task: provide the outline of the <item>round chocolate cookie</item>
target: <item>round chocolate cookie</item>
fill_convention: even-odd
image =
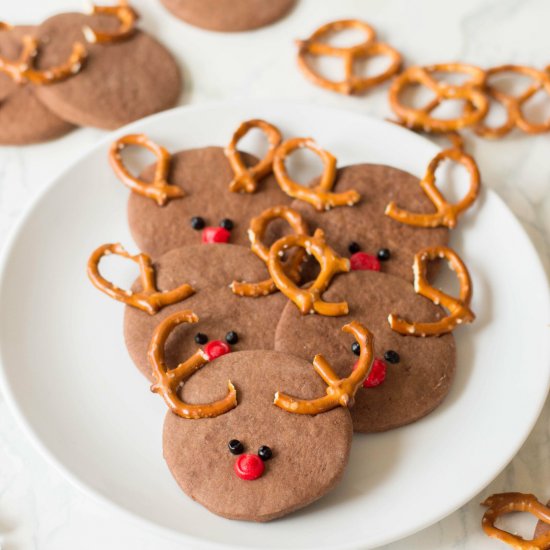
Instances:
[[[285,16],[295,4],[296,0],[272,0],[268,1],[262,0],[161,0],[164,6],[174,15],[180,19],[192,25],[209,30],[224,32],[247,31],[268,25]]]
[[[283,391],[309,399],[325,395],[326,386],[309,363],[297,357],[272,351],[246,351],[224,355],[196,373],[183,387],[182,398],[188,403],[207,403],[223,397],[227,391],[227,381],[231,380],[237,389],[238,405],[231,411],[215,418],[187,420],[168,412],[164,423],[163,444],[164,457],[172,474],[184,492],[214,513],[231,519],[266,521],[286,515],[315,501],[332,489],[340,479],[348,460],[352,434],[352,426],[348,410],[340,407],[328,412],[314,416],[289,413],[275,406],[273,400],[276,391]],[[239,476],[238,461],[247,461],[258,468],[261,475],[255,479],[244,479]],[[235,454],[229,451],[229,441]]]
[[[23,145],[45,141],[59,137],[73,129],[73,125],[63,120],[53,113],[37,99],[33,87],[27,84],[17,84],[7,75],[0,72],[0,145]],[[27,26],[19,26],[7,31],[0,32],[0,55],[11,60],[17,60],[22,50],[22,37],[36,32],[37,27]]]
[[[197,293],[183,301],[166,307],[153,316],[130,306],[126,306],[124,320],[124,335],[129,354],[136,365],[145,376],[152,380],[151,369],[147,359],[147,351],[154,329],[173,312],[190,309],[199,316],[199,323],[180,325],[169,339],[166,348],[166,356],[169,367],[174,367],[194,353],[199,345],[205,346],[206,341],[194,340],[199,332],[211,342],[218,340],[226,343],[228,339],[232,350],[261,349],[273,349],[276,325],[287,299],[279,293],[259,298],[240,297],[233,294],[229,286],[233,279],[256,282],[267,278],[268,274],[264,264],[249,250],[244,247],[226,244],[188,246],[171,251],[155,262],[157,288],[167,291],[184,283],[191,284]],[[237,333],[237,342],[231,342],[230,332]],[[135,292],[141,288],[137,281],[132,288]]]
[[[128,222],[133,237],[141,250],[155,257],[177,247],[201,243],[204,227],[218,227],[223,220],[229,220],[232,225],[230,243],[249,246],[250,242],[247,235],[250,219],[270,207],[281,204],[290,204],[290,198],[281,191],[272,175],[262,179],[255,194],[229,192],[229,184],[233,177],[233,173],[221,147],[207,147],[197,149],[182,151],[172,155],[171,170],[167,181],[184,189],[185,196],[168,202],[165,206],[160,207],[153,200],[134,193],[130,194],[128,205]],[[139,177],[145,181],[152,181],[155,165],[151,165]],[[243,154],[243,159],[252,165],[257,161],[255,157]],[[266,236],[266,242],[270,241],[274,228],[270,226]],[[199,218],[203,222],[198,225],[192,223],[192,218]]]
[[[309,204],[296,200],[290,205],[303,215],[312,231],[319,227],[324,229],[328,244],[343,256],[350,256],[353,252],[361,251],[371,255],[383,257],[389,254],[389,258],[381,262],[381,271],[407,279],[412,280],[413,276],[412,267],[414,254],[423,247],[445,245],[448,241],[448,228],[417,228],[395,221],[384,214],[387,204],[393,200],[401,207],[416,212],[434,212],[433,205],[420,188],[419,179],[406,172],[389,166],[370,164],[357,164],[338,169],[333,192],[340,192],[353,188],[361,194],[361,202],[351,207],[337,207],[325,212],[318,212]],[[308,185],[314,187],[319,181],[315,180]]]
[[[107,129],[113,129],[156,112],[172,107],[176,104],[181,90],[181,78],[179,69],[172,55],[158,42],[145,32],[138,30],[129,39],[115,43],[91,44],[86,42],[82,29],[86,25],[95,29],[108,31],[118,24],[116,19],[103,16],[93,16],[75,13],[63,13],[47,19],[38,29],[37,34],[42,44],[38,61],[38,68],[54,66],[64,62],[68,57],[75,42],[81,42],[86,46],[88,53],[84,68],[77,75],[64,81],[37,89],[38,96],[51,110],[64,119],[78,125],[91,126]]]
[[[436,321],[446,314],[424,297],[416,295],[411,284],[401,278],[372,271],[358,271],[337,276],[323,296],[329,302],[345,300],[349,303],[349,315],[341,317],[326,317],[319,315],[301,315],[293,302],[286,305],[276,330],[275,349],[311,360],[318,353],[322,353],[340,376],[347,376],[357,358],[351,351],[352,340],[341,333],[342,326],[355,319],[370,330],[374,337],[374,358],[385,362],[386,378],[378,387],[359,388],[352,413],[355,432],[377,432],[389,430],[414,421],[428,414],[441,403],[449,391],[454,375],[456,359],[454,337],[450,334],[439,337],[424,338],[400,335],[390,328],[387,318],[391,312],[414,321]]]

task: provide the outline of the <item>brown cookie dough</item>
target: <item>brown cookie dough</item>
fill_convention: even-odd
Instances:
[[[387,318],[390,313],[396,313],[412,320],[434,321],[444,316],[444,311],[426,299],[415,294],[412,285],[403,279],[393,276],[371,271],[358,271],[338,276],[324,294],[325,300],[334,302],[344,300],[349,304],[350,315],[340,317],[325,317],[318,315],[301,315],[293,302],[286,305],[277,327],[275,341],[275,350],[297,355],[311,361],[315,354],[322,353],[340,376],[347,376],[357,358],[351,351],[352,340],[341,333],[341,327],[352,320],[358,321],[370,330],[374,337],[374,358],[383,359],[386,351],[393,350],[399,354],[400,360],[395,364],[385,361],[387,366],[386,379],[381,385],[371,388],[359,388],[352,414],[355,432],[377,432],[389,430],[414,421],[428,414],[441,403],[449,391],[454,375],[456,358],[454,338],[451,334],[439,337],[423,338],[399,335],[390,328]]]
[[[86,42],[82,30],[83,26],[90,25],[99,30],[111,30],[116,23],[114,18],[73,13],[65,13],[48,18],[38,29],[37,34],[42,42],[38,63],[38,68],[43,68],[58,65],[67,59],[75,42],[82,42],[87,47],[88,55],[85,66],[80,73],[64,81],[37,89],[38,98],[50,109],[62,118],[74,124],[109,129],[113,129],[156,112],[172,107],[176,104],[181,91],[181,78],[179,69],[173,57],[162,45],[149,35],[138,29],[130,39],[119,42],[102,44],[90,44]]]
[[[290,205],[303,215],[313,232],[318,226],[325,230],[327,241],[339,254],[346,257],[350,256],[349,245],[353,242],[358,244],[362,252],[376,256],[379,250],[385,248],[389,250],[391,255],[389,260],[381,263],[381,271],[410,280],[413,278],[412,267],[414,254],[423,247],[445,245],[448,241],[448,229],[444,228],[433,229],[412,227],[393,220],[384,214],[386,206],[393,199],[402,207],[417,212],[434,212],[433,205],[420,188],[418,178],[401,170],[384,165],[366,164],[358,164],[340,168],[337,172],[336,181],[333,192],[341,192],[353,188],[361,194],[361,201],[352,207],[337,207],[325,212],[318,212],[309,204],[296,200]],[[316,185],[317,181],[313,181],[310,186]]]
[[[209,30],[225,32],[247,31],[268,25],[285,16],[295,4],[296,0],[167,0],[161,0],[164,6],[174,15],[180,19],[192,25]]]
[[[192,217],[202,217],[207,226],[218,226],[222,219],[231,219],[234,225],[231,234],[230,243],[249,246],[250,242],[247,235],[250,219],[271,206],[290,203],[290,198],[281,191],[272,174],[261,181],[257,192],[252,194],[230,192],[228,186],[233,177],[233,173],[221,147],[206,147],[178,152],[172,156],[171,171],[168,179],[169,183],[180,186],[186,194],[183,198],[169,201],[165,206],[160,207],[152,200],[134,193],[130,194],[128,205],[128,220],[131,233],[139,248],[153,257],[157,257],[171,249],[187,245],[200,244],[202,235],[200,231],[192,229],[190,221]],[[151,181],[155,165],[151,165],[139,176],[146,181]],[[258,160],[249,155],[243,155],[244,161],[252,164]],[[266,237],[269,243],[270,228]]]
[[[273,405],[274,393],[279,390],[309,398],[324,395],[326,386],[308,362],[296,357],[271,351],[246,351],[229,354],[215,360],[196,373],[183,387],[182,398],[191,403],[210,402],[225,396],[228,379],[237,387],[238,405],[228,413],[209,419],[187,420],[168,412],[165,420],[163,438],[164,457],[172,474],[184,492],[216,514],[233,519],[266,521],[280,517],[309,504],[327,493],[340,479],[348,460],[352,431],[349,412],[341,407],[317,416],[291,414]],[[259,479],[243,480],[233,470],[238,457],[228,451],[228,441],[238,439],[247,454],[257,454],[260,446],[269,446],[273,457],[265,462],[265,470]]]

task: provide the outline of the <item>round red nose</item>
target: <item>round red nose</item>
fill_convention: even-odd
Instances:
[[[380,261],[374,256],[367,254],[363,252],[357,252],[350,257],[351,270],[355,271],[358,270],[367,270],[380,271],[381,267]]]
[[[238,477],[244,480],[254,480],[259,478],[263,474],[265,467],[264,463],[256,454],[243,454],[238,457],[234,464],[234,470]]]
[[[208,243],[226,243],[230,240],[231,232],[223,227],[205,227],[202,231],[202,242],[207,244]]]
[[[385,380],[386,374],[387,366],[384,360],[376,358],[374,361],[371,369],[369,374],[363,383],[363,388],[370,388],[375,387],[381,384]],[[354,363],[353,370],[357,369],[357,363]]]
[[[209,360],[211,361],[223,355],[230,353],[231,349],[229,344],[219,340],[215,340],[210,342],[205,346],[204,350],[207,355]]]

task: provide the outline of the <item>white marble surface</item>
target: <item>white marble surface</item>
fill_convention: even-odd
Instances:
[[[512,61],[542,66],[550,62],[550,33],[546,32],[550,11],[549,0],[463,0],[454,3],[437,0],[303,0],[287,19],[267,29],[248,34],[222,35],[204,32],[182,24],[163,11],[156,0],[135,0],[145,28],[162,36],[181,62],[187,80],[181,103],[197,103],[235,97],[291,98],[330,105],[336,105],[381,117],[389,116],[384,86],[362,98],[341,97],[311,86],[296,70],[291,39],[304,36],[321,22],[344,17],[361,17],[376,26],[380,36],[405,53],[407,61],[421,63],[459,59],[486,66]],[[155,535],[82,495],[41,458],[17,428],[0,395],[0,545],[3,550],[117,549],[121,548],[171,550],[183,546]],[[471,139],[468,144],[479,162],[485,184],[494,189],[514,211],[533,240],[548,273],[550,269],[550,137],[527,137],[515,135],[497,143]],[[550,410],[547,406],[529,439],[514,460],[491,485],[467,505],[439,523],[411,537],[387,546],[386,550],[433,549],[466,549],[489,550],[502,545],[485,537],[480,530],[480,499],[494,491],[515,490],[534,492],[544,499],[550,498]],[[0,246],[25,205],[71,160],[104,134],[99,130],[81,129],[53,143],[23,148],[0,148]],[[14,2],[2,1],[1,18],[14,23],[31,23],[56,12],[81,8],[80,0],[21,0]],[[531,522],[522,518],[521,526],[528,535]],[[461,475],[451,470],[448,475]]]

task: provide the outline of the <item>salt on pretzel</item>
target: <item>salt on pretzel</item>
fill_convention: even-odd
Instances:
[[[284,142],[276,149],[273,161],[273,170],[280,187],[287,195],[310,204],[318,211],[324,211],[339,206],[351,206],[357,203],[361,198],[358,192],[354,190],[350,190],[339,193],[332,193],[331,190],[334,184],[336,175],[336,158],[329,152],[320,148],[312,138],[293,138]],[[315,188],[310,188],[293,181],[288,174],[285,163],[287,156],[296,150],[306,148],[317,154],[323,162],[324,170],[319,183]]]
[[[164,307],[184,300],[196,291],[188,284],[184,284],[174,289],[167,291],[158,291],[155,281],[155,270],[149,256],[143,253],[131,256],[119,243],[102,245],[93,252],[88,261],[87,274],[93,285],[113,299],[120,301],[153,315]],[[103,257],[112,254],[117,255],[137,263],[139,267],[142,290],[138,292],[134,292],[117,287],[111,282],[106,280],[99,272],[99,263]]]
[[[360,355],[355,367],[347,378],[340,379],[333,370],[326,359],[319,353],[313,360],[313,368],[327,385],[325,396],[310,400],[296,398],[280,392],[276,392],[274,400],[275,405],[290,413],[314,415],[327,412],[339,406],[349,408],[353,407],[355,394],[369,374],[373,361],[373,338],[371,333],[358,322],[353,321],[343,327],[342,331],[353,335],[360,347]]]
[[[480,190],[480,175],[475,159],[460,149],[455,148],[442,151],[431,160],[424,176],[420,182],[421,189],[434,205],[436,212],[432,213],[415,213],[399,208],[393,200],[386,206],[385,215],[399,222],[418,227],[435,227],[444,226],[452,229],[456,226],[459,216],[475,202]],[[437,187],[435,173],[440,164],[445,160],[449,160],[462,164],[467,170],[470,176],[470,184],[467,194],[458,202],[453,204],[447,202]]]
[[[302,314],[316,313],[326,316],[337,316],[346,315],[349,311],[347,302],[332,303],[324,301],[321,296],[328,287],[333,277],[339,273],[350,272],[350,259],[340,257],[334,250],[327,245],[324,237],[324,233],[321,229],[317,229],[313,236],[305,235],[289,235],[281,238],[271,246],[268,259],[268,269],[276,287],[296,305]],[[302,247],[309,255],[313,255],[320,265],[320,272],[314,282],[306,288],[299,288],[293,280],[285,273],[280,256],[284,251],[294,247]]]
[[[550,524],[550,509],[537,500],[533,494],[512,493],[493,494],[485,500],[482,505],[488,507],[482,519],[482,527],[484,531],[489,537],[497,539],[517,550],[547,550],[550,546],[550,533],[535,538],[531,540],[525,540],[521,536],[510,533],[495,526],[495,523],[500,516],[515,512],[523,512],[530,513],[545,523]]]
[[[376,41],[376,34],[373,28],[366,23],[358,20],[338,20],[326,24],[318,28],[308,39],[297,41],[298,51],[297,60],[299,68],[307,78],[317,85],[338,93],[349,95],[362,92],[390,78],[399,71],[402,60],[401,55],[391,46]],[[339,57],[343,59],[345,76],[342,81],[333,81],[318,74],[306,61],[307,55],[317,57],[322,56]],[[384,56],[389,58],[390,64],[382,73],[373,76],[363,77],[355,75],[354,66],[356,61],[375,56]],[[340,47],[332,46],[323,40],[330,34],[346,29],[357,29],[364,33],[364,40],[358,44],[348,47]]]
[[[239,192],[254,193],[257,189],[258,184],[261,180],[272,172],[273,158],[275,153],[275,149],[280,145],[282,138],[280,131],[273,125],[263,120],[258,119],[254,119],[243,122],[238,128],[233,135],[229,145],[225,148],[224,153],[228,159],[235,176],[228,186],[231,192]],[[253,128],[258,128],[266,135],[269,145],[268,150],[264,158],[252,167],[247,167],[243,161],[241,155],[237,149],[237,143]]]
[[[183,401],[178,395],[178,391],[183,383],[198,370],[209,362],[208,356],[202,349],[198,349],[191,357],[178,365],[175,369],[169,370],[165,362],[165,344],[172,331],[179,325],[183,323],[196,323],[199,319],[190,309],[172,314],[160,323],[155,329],[148,350],[148,357],[156,383],[151,386],[151,391],[160,394],[172,412],[183,418],[190,419],[211,418],[224,414],[237,406],[237,395],[236,390],[232,383],[228,380],[228,394],[220,400],[205,404],[189,404]]]
[[[286,206],[276,206],[266,210],[251,220],[248,235],[251,245],[251,249],[266,265],[269,257],[269,248],[262,242],[268,225],[272,221],[276,219],[285,219],[296,235],[308,235],[307,225],[298,211]],[[230,286],[233,293],[240,296],[255,297],[264,296],[275,292],[277,288],[272,278],[257,283],[233,281]],[[305,251],[300,248],[291,253],[285,265],[285,269],[293,282],[299,282],[300,272],[304,257]]]
[[[408,68],[394,79],[389,91],[389,99],[391,108],[398,117],[407,127],[432,132],[439,132],[444,133],[454,131],[477,124],[488,112],[489,101],[483,90],[486,78],[485,72],[481,69],[472,65],[460,63],[444,63],[424,67],[416,66]],[[436,96],[428,104],[420,108],[414,108],[402,104],[400,96],[405,88],[417,84],[423,85]],[[430,115],[445,100],[464,100],[469,107],[459,117],[451,119],[438,119]],[[440,72],[447,73],[460,73],[470,75],[469,79],[460,85],[450,84],[438,81],[433,75]]]
[[[130,134],[120,138],[111,145],[109,155],[110,164],[119,180],[134,192],[155,201],[159,206],[163,206],[170,200],[183,197],[185,193],[180,187],[168,183],[167,179],[170,167],[171,155],[164,147],[156,143],[143,134]],[[158,158],[152,183],[146,182],[132,175],[124,165],[121,154],[124,149],[131,145],[146,148]]]
[[[116,31],[110,32],[100,31],[94,30],[91,26],[87,25],[83,27],[83,32],[86,39],[89,43],[109,43],[122,41],[128,39],[135,33],[136,27],[136,23],[139,18],[139,14],[131,7],[127,0],[119,0],[118,4],[114,6],[99,6],[95,4],[91,4],[90,15],[97,15],[97,14],[115,17],[120,23],[119,27]]]
[[[472,292],[471,278],[466,266],[457,254],[452,249],[442,246],[435,246],[422,249],[415,255],[413,267],[414,277],[414,288],[416,293],[427,298],[437,305],[441,305],[449,311],[449,315],[438,321],[432,322],[409,322],[393,314],[389,314],[388,321],[392,329],[400,334],[423,337],[430,336],[437,336],[451,332],[460,324],[471,322],[476,318],[470,307]],[[427,265],[429,261],[433,261],[439,258],[447,260],[451,269],[456,272],[460,286],[460,293],[459,298],[452,297],[428,284],[427,279]]]

